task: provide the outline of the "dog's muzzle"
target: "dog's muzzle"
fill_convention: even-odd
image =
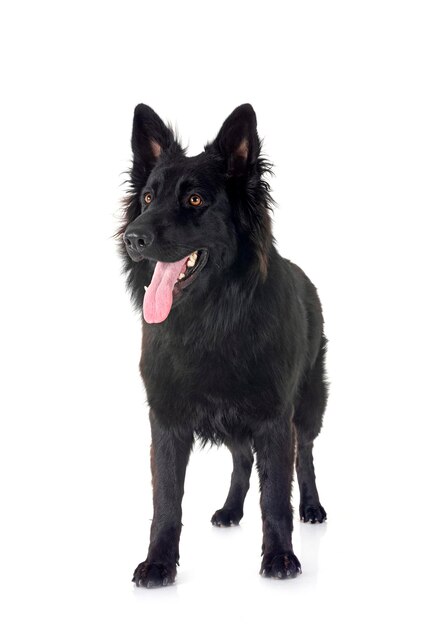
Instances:
[[[139,261],[143,258],[143,255],[146,250],[152,243],[154,239],[154,235],[146,230],[137,230],[133,227],[128,227],[123,235],[123,239],[127,252],[132,260]]]

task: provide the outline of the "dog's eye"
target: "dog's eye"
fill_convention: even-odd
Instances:
[[[198,207],[202,205],[203,201],[201,197],[197,194],[192,194],[189,198],[189,203],[191,206]]]
[[[147,204],[151,203],[152,199],[152,194],[148,192],[144,194],[144,200],[146,204]]]

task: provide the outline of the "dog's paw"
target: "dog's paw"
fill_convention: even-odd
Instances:
[[[327,514],[323,507],[318,502],[318,505],[310,505],[301,503],[299,508],[300,518],[305,523],[309,522],[313,524],[317,522],[322,524],[327,518]]]
[[[149,588],[165,586],[172,584],[174,582],[176,574],[176,566],[172,565],[146,561],[139,564],[134,573],[132,581],[139,587],[144,587]]]
[[[303,572],[299,561],[292,551],[288,551],[280,554],[265,555],[262,562],[260,573],[262,576],[279,579],[283,579],[294,578]]]
[[[211,523],[215,526],[223,527],[228,527],[234,525],[238,525],[243,515],[242,512],[235,509],[229,508],[222,508],[215,512],[211,519]]]

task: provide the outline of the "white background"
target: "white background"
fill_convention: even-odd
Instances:
[[[74,624],[211,623],[383,623],[390,620],[424,624],[424,356],[425,352],[424,233],[426,144],[425,11],[423,2],[245,2],[4,2],[0,21],[1,83],[1,348],[2,368],[0,585],[2,624]],[[138,370],[141,323],[129,304],[112,235],[117,226],[125,171],[129,166],[133,106],[144,101],[177,126],[192,155],[201,150],[235,106],[247,101],[254,105],[266,154],[274,161],[275,234],[280,252],[300,264],[316,284],[322,298],[330,343],[328,363],[331,392],[324,428],[315,446],[319,491],[330,520],[323,526],[302,526],[295,515],[294,545],[305,572],[298,580],[285,582],[264,580],[259,576],[261,535],[257,480],[254,474],[241,527],[217,530],[208,524],[212,513],[223,504],[232,465],[226,449],[195,451],[189,466],[185,497],[180,570],[174,587],[151,591],[132,587],[133,568],[146,557],[151,509],[147,408]]]

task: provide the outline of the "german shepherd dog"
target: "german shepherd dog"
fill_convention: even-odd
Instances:
[[[273,203],[265,176],[272,167],[261,155],[255,112],[249,103],[237,107],[223,124],[216,138],[197,156],[187,157],[170,127],[149,107],[141,103],[135,108],[132,137],[133,164],[130,175],[130,186],[124,205],[124,222],[118,233],[132,299],[143,311],[143,334],[140,370],[147,391],[152,436],[151,457],[154,511],[147,557],[135,570],[133,580],[137,586],[152,587],[174,583],[178,561],[185,471],[195,437],[203,443],[226,444],[233,457],[233,469],[229,492],[223,507],[215,512],[210,522],[223,528],[241,522],[255,452],[260,485],[263,532],[261,575],[285,580],[301,573],[300,563],[293,551],[291,491],[295,456],[300,495],[300,517],[304,522],[321,523],[327,518],[316,488],[312,451],[313,442],[320,430],[327,399],[324,364],[326,346],[321,305],[314,286],[300,268],[278,254],[271,231],[270,210]]]

